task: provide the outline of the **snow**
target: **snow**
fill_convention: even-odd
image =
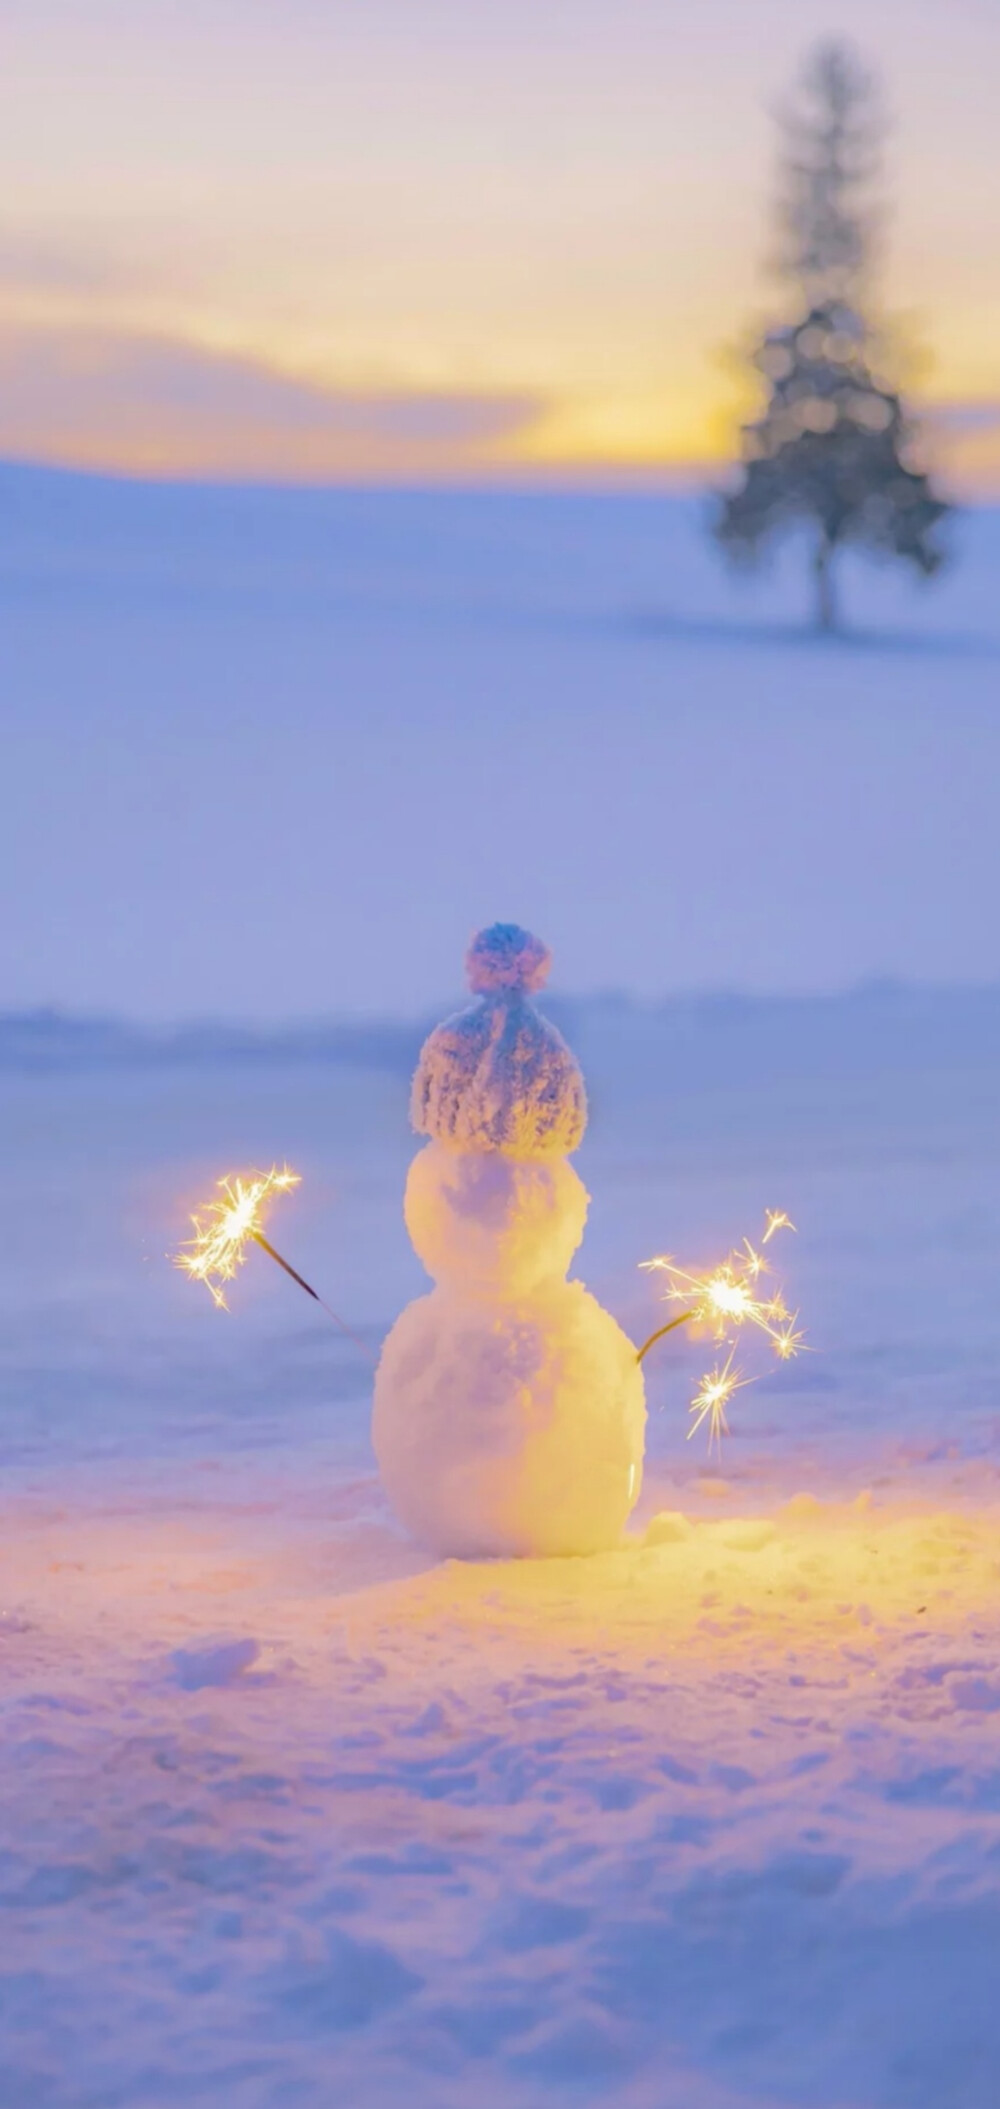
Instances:
[[[410,1105],[415,1130],[464,1151],[502,1150],[523,1158],[547,1153],[564,1155],[578,1148],[586,1126],[586,1094],[579,1066],[559,1032],[518,989],[499,989],[445,1020],[424,1041],[414,1078]]]
[[[817,1351],[740,1396],[720,1465],[683,1437],[697,1354],[673,1344],[648,1364],[651,1457],[632,1550],[584,1561],[433,1565],[392,1528],[368,1444],[370,1367],[262,1257],[244,1270],[227,1317],[163,1257],[218,1166],[288,1152],[307,1182],[272,1221],[276,1241],[373,1343],[421,1281],[399,1211],[409,1152],[406,1073],[301,1059],[7,1075],[9,1255],[1,1290],[6,1493],[2,1545],[4,1691],[3,2100],[61,2109],[164,2103],[458,2105],[588,2101],[693,2108],[994,2109],[1000,2045],[993,1981],[1000,1924],[1000,1712],[997,1524],[1000,1517],[1000,1142],[994,1063],[1000,1000],[886,992],[834,1002],[647,1012],[582,1006],[577,1021],[596,1111],[580,1160],[593,1197],[582,1274],[637,1338],[655,1318],[654,1284],[635,1263],[658,1246],[709,1258],[780,1202],[801,1226],[784,1263]]]
[[[674,1337],[644,1364],[650,1413],[644,1496],[628,1547],[586,1561],[430,1561],[391,1522],[370,1451],[371,1364],[261,1254],[242,1271],[229,1316],[166,1264],[221,1169],[288,1158],[305,1185],[272,1218],[275,1241],[375,1352],[424,1285],[400,1203],[413,1150],[406,1100],[421,1025],[273,1029],[259,1037],[205,1029],[179,1037],[23,1020],[2,1029],[6,1259],[0,1275],[2,1856],[0,1857],[0,2102],[12,2109],[995,2109],[1000,2084],[1000,990],[879,984],[840,997],[804,993],[869,964],[987,981],[996,970],[994,521],[968,522],[969,562],[909,629],[876,579],[866,642],[822,655],[750,604],[742,631],[699,613],[700,559],[685,515],[662,528],[691,611],[645,637],[555,614],[537,560],[555,515],[518,515],[534,556],[492,571],[491,652],[435,566],[449,531],[445,500],[428,501],[422,569],[401,523],[406,507],[360,499],[354,578],[370,565],[369,673],[403,681],[422,702],[396,761],[402,774],[427,743],[426,700],[445,662],[499,682],[532,664],[535,750],[563,764],[560,799],[584,799],[583,760],[566,740],[565,682],[587,681],[594,808],[617,811],[578,941],[534,891],[542,784],[519,773],[525,907],[553,938],[558,979],[545,999],[588,1076],[590,1126],[578,1162],[592,1199],[579,1275],[636,1341],[653,1329],[656,1280],[637,1263],[654,1251],[700,1264],[758,1228],[765,1205],[799,1224],[781,1267],[815,1351],[738,1395],[720,1462],[685,1440],[699,1353]],[[24,955],[71,971],[132,973],[146,1014],[232,1008],[252,930],[277,960],[267,884],[296,890],[305,873],[285,802],[280,726],[264,739],[258,697],[313,678],[332,637],[360,664],[363,621],[343,600],[323,609],[306,564],[319,501],[287,499],[284,571],[253,557],[264,499],[105,494],[103,540],[76,486],[60,500],[63,537],[6,562],[17,803],[6,841],[24,903]],[[241,924],[213,921],[198,949],[165,916],[160,868],[168,837],[177,858],[179,766],[158,713],[170,684],[178,741],[204,726],[202,685],[261,654],[241,795],[274,783],[281,873],[249,877]],[[792,995],[783,998],[574,999],[605,930],[626,980],[654,922],[723,922],[735,867],[693,864],[689,808],[703,821],[721,795],[743,855],[797,786],[807,817],[789,813],[788,865],[747,863],[753,911]],[[433,850],[410,927],[440,934],[441,987],[431,950],[392,953],[400,1011],[431,1013],[480,912]],[[679,787],[663,832],[677,830],[698,905],[664,882],[637,933],[621,913],[670,748]],[[637,516],[564,501],[562,560],[570,543],[596,596],[616,548],[622,577],[642,546]],[[118,809],[99,793],[110,747],[85,752],[85,733],[121,734],[123,785],[135,789],[136,752],[161,763],[156,811]],[[223,750],[208,735],[188,820],[207,818]],[[79,884],[36,843],[66,814]],[[640,786],[624,804],[615,753],[641,732]],[[348,905],[378,953],[378,878]],[[104,950],[99,898],[136,871]],[[587,873],[561,835],[566,901]],[[479,535],[506,549],[500,514],[478,511]],[[598,726],[596,690],[613,697],[615,741]],[[379,642],[387,600],[411,611]],[[296,985],[277,968],[272,1020]],[[493,777],[493,803],[506,807],[513,778]]]
[[[851,560],[842,585],[853,634],[826,649],[805,629],[811,584],[800,551],[759,582],[730,580],[705,535],[705,497],[159,489],[0,469],[0,619],[3,625],[4,766],[0,782],[0,895],[19,899],[19,915],[0,921],[0,986],[6,1006],[45,1003],[153,1019],[213,1017],[275,1021],[350,1013],[440,1017],[461,991],[455,968],[474,928],[499,916],[539,929],[554,950],[560,990],[829,990],[878,975],[972,983],[1000,975],[995,914],[999,509],[959,520],[954,571],[927,587]]]
[[[520,990],[534,994],[543,987],[551,969],[551,954],[548,947],[534,935],[513,924],[498,923],[478,931],[466,954],[466,968],[470,987],[477,994],[501,990]]]
[[[409,1167],[403,1212],[413,1245],[437,1286],[402,1312],[384,1343],[375,1377],[372,1436],[383,1484],[394,1511],[420,1543],[442,1555],[470,1557],[591,1554],[615,1548],[641,1489],[645,1423],[644,1385],[633,1342],[581,1283],[565,1279],[584,1232],[589,1196],[565,1153],[582,1142],[587,1110],[582,1075],[562,1037],[522,991],[543,979],[550,957],[543,943],[515,926],[497,925],[478,933],[467,956],[470,982],[487,991],[476,1005],[431,1033],[421,1051],[411,1095],[412,1125],[433,1138]]]
[[[547,1153],[542,1157],[516,1158],[497,1151],[456,1151],[433,1141],[416,1153],[407,1176],[403,1211],[409,1236],[430,1277],[438,1280],[447,1278],[466,1295],[529,1294],[548,1277],[564,1278],[583,1237],[589,1202],[586,1187],[567,1159]]]
[[[446,1275],[431,1295],[413,1301],[397,1319],[380,1356],[374,1389],[373,1441],[384,1487],[394,1511],[420,1543],[445,1556],[476,1557],[590,1554],[615,1548],[641,1489],[645,1423],[644,1383],[632,1341],[581,1283],[551,1278],[519,1296],[508,1289],[473,1298]]]

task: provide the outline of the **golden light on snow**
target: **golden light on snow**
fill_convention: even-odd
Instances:
[[[218,1307],[227,1308],[225,1289],[245,1260],[247,1243],[262,1237],[265,1204],[273,1197],[300,1185],[300,1176],[289,1168],[273,1166],[269,1172],[226,1175],[216,1183],[222,1198],[208,1202],[190,1217],[196,1235],[182,1245],[174,1257],[176,1265],[192,1278],[203,1282]]]

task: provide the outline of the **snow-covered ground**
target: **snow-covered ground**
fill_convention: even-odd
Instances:
[[[891,572],[847,562],[842,588],[853,631],[830,647],[809,635],[806,560],[796,548],[757,584],[731,580],[707,539],[705,498],[201,491],[108,485],[26,471],[0,471],[0,655],[4,740],[0,793],[0,897],[19,904],[0,924],[2,1005],[46,1002],[160,1018],[202,1014],[275,1018],[362,1011],[415,1014],[450,996],[468,931],[503,916],[544,932],[563,989],[834,989],[874,975],[973,982],[1000,977],[997,897],[1000,508],[956,521],[954,570],[924,591]]]
[[[368,1448],[366,1360],[258,1254],[221,1314],[163,1258],[217,1168],[288,1154],[307,1178],[273,1223],[276,1240],[373,1344],[420,1279],[398,1208],[409,1144],[404,1069],[270,1061],[5,1075],[7,1244],[2,1286],[5,1496],[2,1560],[5,1770],[1,2101],[27,2109],[154,2109],[180,2099],[237,2105],[635,2103],[682,2108],[994,2109],[1000,2077],[1000,1701],[997,1522],[1000,1517],[1000,1121],[995,1084],[1000,998],[881,992],[827,1004],[679,1006],[663,1014],[581,1005],[574,1019],[596,1106],[580,1165],[595,1198],[581,1272],[639,1337],[656,1322],[655,1284],[635,1264],[658,1247],[709,1259],[780,1202],[801,1226],[784,1263],[817,1352],[738,1395],[721,1466],[685,1438],[685,1402],[705,1352],[666,1345],[650,1363],[651,1471],[631,1547],[591,1562],[435,1568],[403,1541],[385,1513]]]
[[[184,1056],[140,1038],[41,1023],[0,1030],[5,1265],[0,1274],[3,1855],[0,1857],[0,2103],[4,2109],[995,2109],[1000,2096],[1000,992],[871,986],[851,996],[566,1003],[559,1016],[581,1057],[593,1099],[580,1168],[594,1199],[578,1272],[639,1340],[656,1323],[656,1282],[637,1263],[657,1249],[709,1260],[781,1205],[800,1226],[781,1254],[814,1351],[735,1398],[722,1462],[685,1440],[685,1407],[704,1352],[668,1342],[649,1359],[649,1476],[632,1538],[595,1561],[434,1566],[388,1518],[367,1431],[371,1365],[262,1255],[253,1256],[232,1294],[230,1315],[184,1280],[164,1257],[223,1168],[287,1157],[305,1175],[273,1219],[275,1241],[376,1349],[405,1299],[420,1288],[399,1212],[409,1137],[406,1081],[419,1028],[275,1034],[237,1046],[206,1035]],[[50,518],[3,572],[15,681],[16,840],[26,927],[43,932],[55,894],[25,899],[46,828],[71,813],[83,862],[79,890],[64,867],[56,939],[111,976],[138,940],[126,918],[105,946],[95,910],[116,845],[89,838],[77,800],[97,794],[119,732],[125,786],[147,783],[120,883],[150,918],[138,1009],[167,1012],[155,999],[166,823],[195,737],[180,705],[171,748],[153,640],[193,665],[270,637],[275,666],[297,610],[302,666],[321,664],[318,637],[398,682],[394,706],[404,773],[419,750],[437,672],[494,666],[494,679],[533,666],[541,749],[556,757],[567,726],[565,696],[593,663],[653,745],[633,760],[638,783],[668,752],[652,703],[656,666],[691,696],[674,737],[707,769],[715,733],[738,722],[719,681],[741,682],[746,841],[753,839],[759,740],[776,756],[780,713],[813,820],[798,846],[803,893],[852,958],[863,914],[855,901],[841,924],[830,888],[842,856],[847,766],[892,756],[908,809],[861,783],[859,848],[872,884],[878,811],[885,821],[886,890],[872,910],[880,947],[937,895],[940,943],[955,924],[955,978],[995,975],[997,613],[989,596],[993,520],[969,522],[970,560],[920,620],[922,651],[881,604],[889,638],[829,654],[788,636],[748,635],[758,604],[637,640],[624,625],[583,633],[579,607],[615,597],[653,517],[635,508],[590,543],[586,503],[574,517],[583,580],[561,625],[530,563],[509,570],[486,627],[455,592],[429,528],[423,570],[365,500],[368,614],[324,606],[299,546],[274,625],[215,570],[198,588],[121,530],[122,603],[67,506],[63,558]],[[255,812],[268,750],[253,712],[244,790]],[[671,525],[696,600],[702,574],[691,522]],[[149,678],[158,727],[128,716],[129,676]],[[361,935],[384,936],[378,898],[357,887]],[[584,980],[557,953],[553,1007]],[[440,861],[422,906],[433,924],[451,867]],[[408,734],[402,728],[403,674],[423,701]],[[597,567],[598,546],[618,548],[618,586]],[[383,720],[363,753],[387,770]],[[333,957],[314,1010],[336,1008]]]

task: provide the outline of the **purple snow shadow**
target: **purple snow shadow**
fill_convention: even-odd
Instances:
[[[259,1656],[259,1645],[254,1639],[247,1639],[228,1641],[195,1650],[177,1650],[170,1657],[173,1681],[184,1691],[195,1691],[207,1688],[225,1688],[234,1684]]]

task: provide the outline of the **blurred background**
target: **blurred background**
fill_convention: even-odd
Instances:
[[[1000,187],[994,179],[1000,19],[989,0],[761,0],[760,6],[573,5],[423,6],[144,0],[10,0],[4,11],[0,196],[0,621],[5,727],[0,802],[0,1008],[167,1019],[425,1013],[456,991],[467,932],[499,915],[538,925],[553,945],[562,988],[655,998],[676,991],[831,992],[874,977],[981,982],[997,975],[996,563],[1000,554]],[[835,634],[814,635],[817,485],[836,442],[827,395],[850,388],[875,458],[865,534],[837,544]],[[902,548],[882,490],[887,446],[897,474],[952,508],[933,546]],[[765,564],[732,567],[719,540],[720,493],[747,490],[728,553],[745,556],[763,519]],[[848,70],[847,130],[815,89],[831,38]],[[840,271],[832,286],[803,248],[803,204]]]
[[[16,2109],[449,2105],[854,2103],[996,2109],[1000,2060],[988,1960],[999,1949],[996,1625],[986,1558],[1000,1489],[1000,247],[999,0],[0,0],[0,1118],[5,1230],[0,1282],[0,1604],[11,1850],[0,1853],[0,1919],[11,1926],[0,2100]],[[402,1306],[428,1286],[403,1224],[410,1077],[425,1027],[460,1002],[469,934],[499,918],[537,929],[555,955],[546,1004],[584,1065],[591,1119],[577,1162],[593,1202],[579,1268],[638,1346],[665,1320],[655,1253],[700,1270],[787,1210],[778,1274],[809,1350],[788,1363],[748,1350],[721,1455],[690,1417],[712,1350],[678,1331],[644,1360],[650,1424],[634,1541],[589,1593],[485,1595],[466,1628],[455,1562],[430,1579],[386,1509],[369,1440],[373,1360]],[[223,1313],[169,1261],[222,1174],[288,1161],[303,1177],[266,1224],[275,1244],[348,1322],[349,1338],[254,1246]]]
[[[292,0],[279,13],[259,0],[93,0],[8,0],[4,13],[2,446],[9,456],[139,475],[323,481],[609,481],[673,471],[690,483],[728,458],[744,397],[721,360],[764,293],[765,217],[773,197],[774,114],[807,48],[833,35],[853,40],[883,79],[893,130],[885,305],[911,321],[938,449],[972,486],[1000,472],[995,112],[1000,26],[990,0],[763,0],[751,13],[731,0],[707,0],[696,14],[652,0],[491,7],[430,0],[417,11],[387,0],[361,8]]]

